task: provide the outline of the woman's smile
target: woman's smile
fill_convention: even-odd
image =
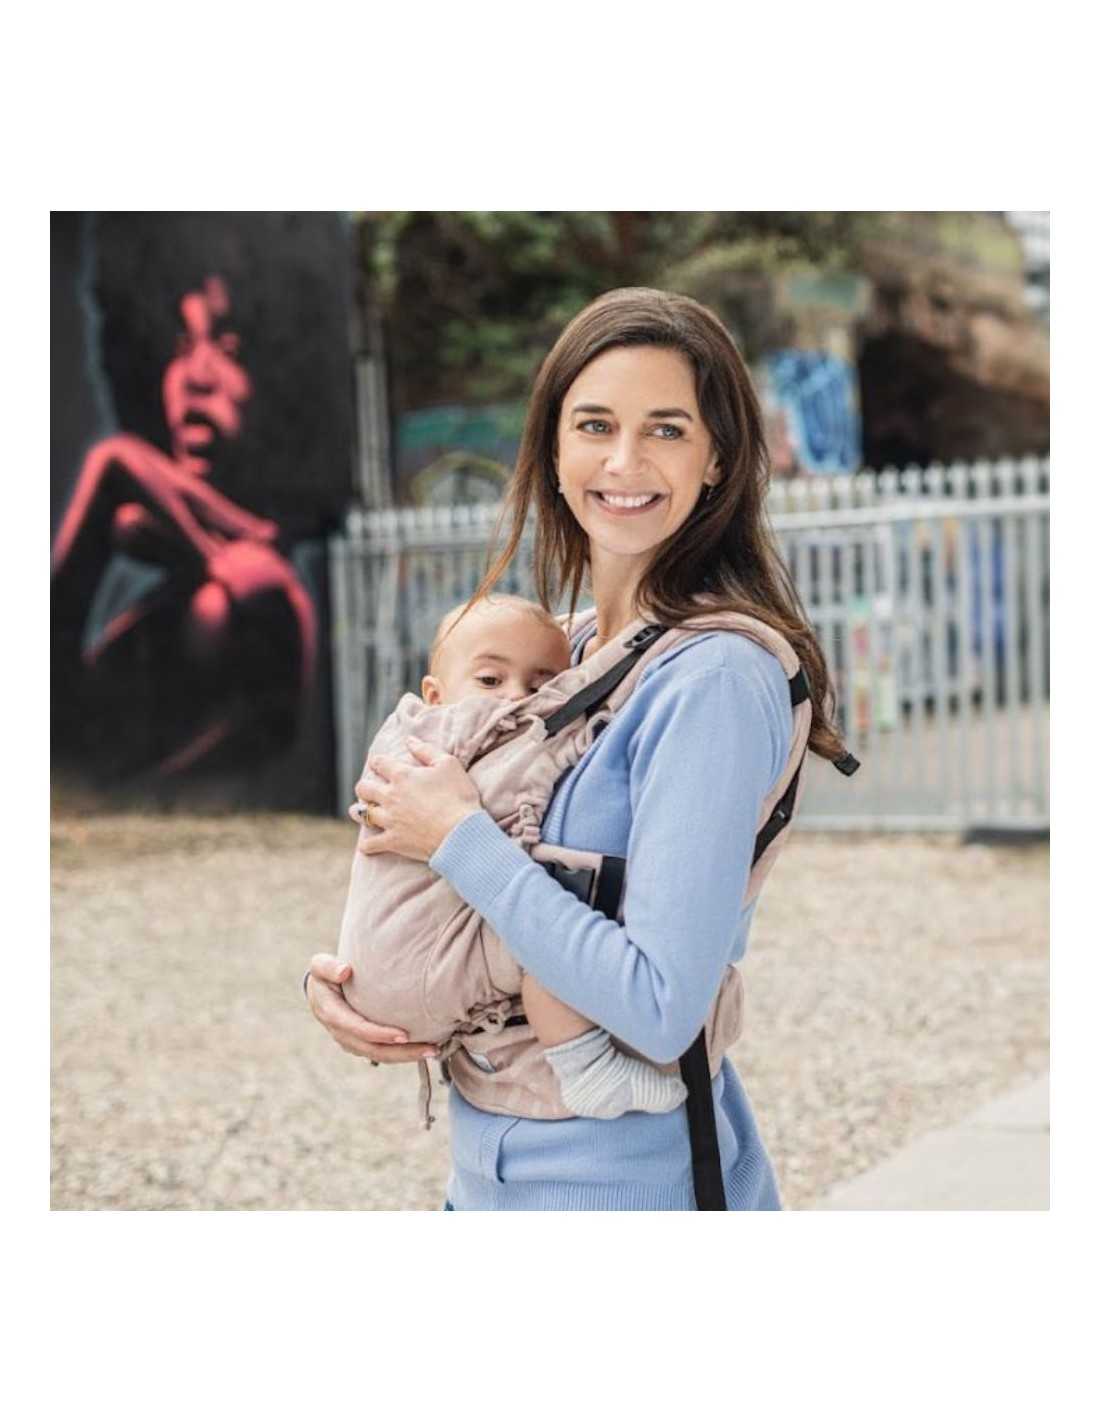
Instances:
[[[587,538],[596,601],[629,603],[630,584],[640,579],[654,550],[672,537],[697,508],[704,484],[718,482],[719,468],[714,442],[698,407],[693,366],[680,351],[650,346],[609,348],[588,363],[564,393],[558,418],[556,475],[561,495]]]
[[[663,501],[665,496],[657,493],[651,494],[625,495],[597,490],[592,492],[592,496],[603,511],[614,517],[634,517],[651,512]]]

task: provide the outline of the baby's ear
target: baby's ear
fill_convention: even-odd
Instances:
[[[437,677],[427,675],[422,678],[421,689],[421,698],[425,704],[433,706],[441,704],[442,700],[442,689]]]

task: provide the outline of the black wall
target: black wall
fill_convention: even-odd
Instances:
[[[51,505],[54,764],[57,770],[112,797],[123,795],[163,802],[331,810],[334,791],[327,594],[323,541],[352,497],[354,427],[349,332],[352,231],[341,213],[144,214],[53,214],[51,234]],[[248,396],[238,401],[239,425],[228,431],[210,422],[202,475],[181,461],[165,411],[163,375],[175,357],[196,347],[180,315],[184,295],[218,290],[228,295],[228,310],[211,297],[210,350],[216,342],[247,383]],[[223,496],[231,510],[272,523],[268,531],[221,527],[206,491]],[[189,386],[201,395],[213,387],[192,372]],[[188,531],[192,515],[203,531],[195,538]]]

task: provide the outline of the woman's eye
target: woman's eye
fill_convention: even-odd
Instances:
[[[659,430],[672,431],[675,438],[678,439],[683,437],[683,430],[678,426],[670,424],[663,424],[653,428]],[[585,430],[594,425],[601,425],[609,428],[608,422],[600,419],[595,419],[582,422],[577,428]],[[598,434],[604,431],[597,431]]]

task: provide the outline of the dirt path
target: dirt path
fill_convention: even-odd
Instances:
[[[373,1070],[341,1053],[311,1021],[297,985],[309,954],[335,942],[355,831],[349,824],[294,816],[55,817],[53,832],[53,1207],[60,1209],[435,1209],[443,1202],[448,1152],[446,1112],[431,1133],[417,1127],[415,1068]],[[829,1185],[855,1174],[931,1127],[952,1122],[1021,1077],[1046,1068],[1048,1040],[1048,856],[1045,849],[960,848],[951,837],[859,837],[802,834],[780,859],[758,909],[746,971],[748,1019],[744,1040],[732,1053],[754,1101],[789,1208],[807,1208]]]

